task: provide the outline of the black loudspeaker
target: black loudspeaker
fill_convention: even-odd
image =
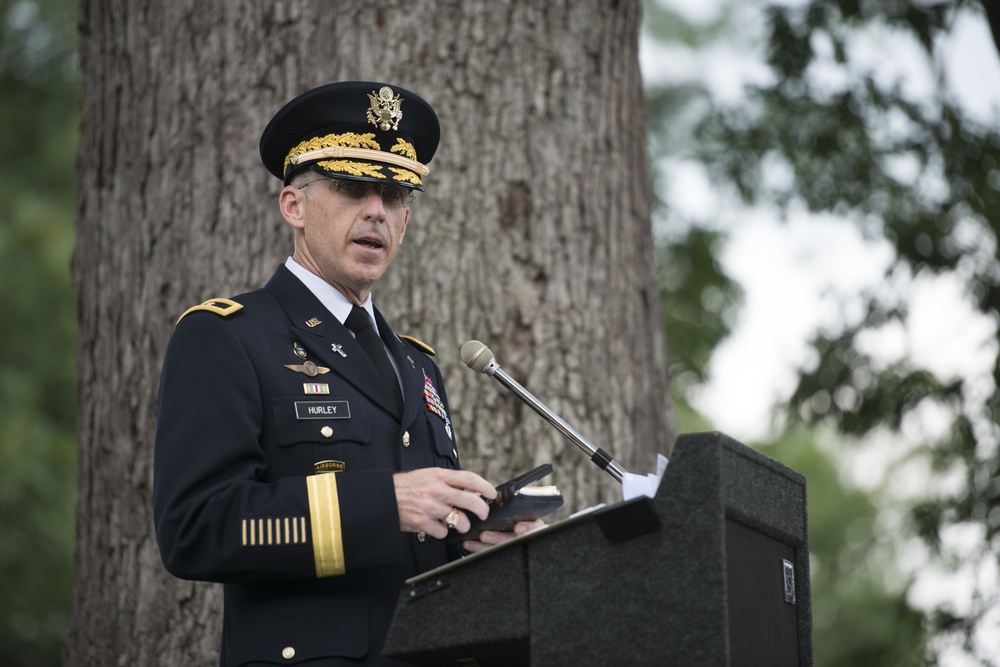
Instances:
[[[669,665],[774,666],[812,664],[811,622],[805,480],[801,475],[720,433],[681,435],[655,499],[641,498],[597,509],[414,578],[403,588],[384,651],[387,655],[418,665],[502,666],[523,665]]]

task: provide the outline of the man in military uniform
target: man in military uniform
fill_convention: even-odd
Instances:
[[[154,469],[154,521],[162,559],[168,571],[178,577],[224,583],[225,604],[221,656],[222,665],[279,664],[320,665],[400,664],[379,655],[403,580],[460,556],[459,548],[441,541],[450,530],[468,531],[470,514],[485,518],[495,487],[476,474],[460,470],[447,396],[431,348],[416,340],[396,336],[372,303],[371,290],[392,261],[405,235],[412,189],[421,189],[440,136],[438,117],[425,101],[403,88],[370,82],[341,82],[313,89],[288,102],[264,129],[259,148],[265,167],[284,182],[278,205],[294,236],[294,252],[263,288],[229,299],[212,299],[182,314],[168,348],[161,377]],[[513,533],[486,533],[462,546],[473,552],[527,531],[535,524],[519,524]]]

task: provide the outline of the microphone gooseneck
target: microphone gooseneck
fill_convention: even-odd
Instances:
[[[469,340],[461,347],[461,356],[463,363],[478,373],[482,373],[494,378],[523,401],[581,449],[590,455],[593,462],[608,473],[621,484],[625,471],[607,452],[593,445],[573,428],[503,370],[488,347],[478,340]]]

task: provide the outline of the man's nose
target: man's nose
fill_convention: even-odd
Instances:
[[[380,218],[385,218],[386,214],[386,207],[380,190],[376,188],[370,188],[363,199],[363,209],[366,216],[374,216]]]

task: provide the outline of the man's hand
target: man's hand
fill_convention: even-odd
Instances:
[[[546,525],[542,519],[535,520],[526,522],[519,522],[515,524],[512,531],[483,531],[479,536],[477,540],[467,540],[462,543],[462,548],[469,552],[478,552],[495,545],[502,543],[536,529]]]
[[[457,510],[456,530],[461,533],[467,532],[471,524],[465,512],[470,512],[484,519],[488,516],[489,507],[483,498],[492,499],[497,495],[495,487],[478,475],[468,471],[431,467],[393,474],[401,530],[405,532],[423,532],[434,538],[443,539],[449,532],[444,520],[453,510]]]

